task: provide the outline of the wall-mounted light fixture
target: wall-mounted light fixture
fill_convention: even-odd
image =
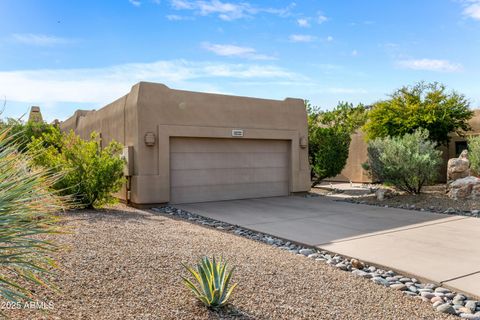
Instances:
[[[308,146],[308,141],[306,137],[305,136],[301,136],[303,137],[300,137],[300,139],[299,143],[300,147],[304,149],[305,148]]]
[[[154,146],[156,142],[156,137],[154,133],[152,132],[147,132],[146,134],[145,132],[144,141],[146,146]]]

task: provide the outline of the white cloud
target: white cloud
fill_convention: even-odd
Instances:
[[[440,72],[457,72],[462,70],[462,65],[453,63],[447,60],[433,59],[412,59],[410,60],[402,60],[397,62],[397,65],[403,68],[415,70],[435,71]]]
[[[132,5],[137,7],[141,5],[141,1],[137,0],[129,0],[129,1]]]
[[[261,13],[267,13],[282,16],[286,16],[295,5],[294,3],[284,8],[266,8],[256,7],[246,2],[223,2],[219,0],[171,0],[172,7],[177,10],[188,10],[192,11],[196,14],[203,16],[214,15],[218,16],[221,20],[229,21],[237,19],[249,17]]]
[[[179,10],[184,9],[193,9],[193,5],[188,1],[180,0],[172,0],[171,3],[171,4],[174,8]]]
[[[193,18],[192,17],[176,15],[172,14],[168,15],[166,15],[166,18],[170,21],[176,21],[189,20],[193,20]]]
[[[6,96],[7,100],[32,103],[43,105],[50,105],[63,102],[101,104],[108,103],[128,92],[132,85],[140,81],[160,82],[171,86],[189,90],[216,92],[220,92],[215,83],[229,80],[275,80],[282,79],[286,81],[305,81],[305,77],[282,68],[272,65],[214,63],[210,62],[194,62],[182,60],[169,60],[149,63],[132,63],[101,68],[24,70],[12,71],[0,71],[0,97]]]
[[[307,18],[300,18],[302,19],[297,19],[297,24],[301,27],[310,27],[309,19]]]
[[[358,52],[355,48],[353,51],[352,49],[351,56],[357,56],[358,54]]]
[[[335,39],[331,36],[329,36],[325,39],[329,42],[331,42]]]
[[[202,43],[203,48],[220,56],[237,57],[255,60],[272,60],[276,58],[269,56],[257,53],[255,49],[250,47],[243,47],[234,45],[224,44],[218,44]]]
[[[468,17],[478,20],[480,20],[480,1],[476,0],[472,0],[474,1],[468,1],[468,5],[464,8],[463,14]]]
[[[43,46],[50,46],[60,44],[65,44],[72,43],[74,40],[54,36],[50,35],[40,34],[27,33],[23,34],[12,34],[12,38],[15,42],[28,45]]]
[[[315,40],[317,38],[315,37],[310,35],[294,34],[289,36],[289,40],[292,42],[311,42]]]
[[[328,17],[322,14],[323,13],[318,13],[317,22],[319,24],[321,24],[327,21],[328,21]]]

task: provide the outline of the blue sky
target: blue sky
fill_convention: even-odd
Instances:
[[[419,81],[439,81],[467,96],[475,107],[480,107],[480,0],[432,0],[306,1],[156,0],[86,0],[80,1],[48,0],[0,0],[0,95],[7,101],[4,116],[18,116],[28,111],[30,105],[40,105],[47,120],[64,119],[80,108],[97,109],[128,92],[133,84],[142,81],[161,82],[172,88],[279,99],[290,97],[304,98],[325,109],[332,108],[339,101],[371,103],[384,98],[396,88]]]

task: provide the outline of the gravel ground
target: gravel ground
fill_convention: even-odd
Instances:
[[[466,212],[480,209],[480,200],[466,199],[458,200],[450,199],[445,192],[445,185],[440,185],[436,186],[425,187],[425,189],[420,195],[412,195],[403,193],[387,198],[382,201],[377,200],[375,196],[364,196],[355,198],[356,201],[364,201],[368,204],[383,205],[387,205],[391,207],[401,207],[399,206],[408,207],[415,206],[416,210],[422,208],[426,210],[433,210],[441,212],[453,209],[456,211]]]
[[[441,212],[454,210],[460,212],[469,212],[477,210],[480,210],[480,200],[476,199],[468,199],[456,200],[449,198],[445,191],[445,185],[441,184],[442,185],[428,186],[424,187],[421,194],[413,195],[401,192],[397,192],[395,195],[388,197],[381,201],[377,200],[374,194],[352,197],[347,195],[343,197],[343,199],[352,202],[361,202],[365,204],[378,205],[393,207],[401,207],[409,209],[413,208],[417,209],[422,209],[429,211]],[[313,188],[312,192],[320,195],[339,198],[341,199],[344,194],[331,192],[317,188]]]
[[[72,233],[59,236],[58,242],[67,248],[58,254],[60,266],[55,280],[62,291],[62,295],[48,294],[46,300],[54,303],[53,309],[44,314],[27,310],[7,310],[7,314],[16,319],[238,319],[459,319],[435,312],[429,303],[404,296],[401,292],[379,286],[368,280],[356,277],[320,262],[274,248],[268,245],[210,228],[200,226],[144,211],[119,206],[105,211],[83,211],[67,213],[65,224],[72,228]],[[187,275],[179,263],[193,263],[204,255],[224,256],[230,264],[238,266],[233,280],[239,283],[228,308],[221,312],[210,311],[198,304],[181,282],[180,275]]]

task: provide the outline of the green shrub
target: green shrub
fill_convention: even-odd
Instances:
[[[332,128],[326,127],[315,127],[311,132],[310,136],[309,153],[311,166],[312,186],[314,186],[324,179],[330,177],[334,177],[342,171],[346,164],[348,157],[351,138],[349,133]]]
[[[27,146],[34,138],[38,138],[45,134],[56,135],[60,135],[60,131],[56,126],[42,122],[34,122],[30,121],[25,123],[19,120],[10,118],[5,121],[0,121],[0,128],[8,128],[9,135],[15,137],[9,141],[16,145],[18,150],[23,152],[27,151]]]
[[[36,236],[51,234],[60,232],[55,214],[64,207],[65,203],[63,199],[50,191],[53,184],[57,182],[58,176],[53,176],[45,169],[31,167],[30,157],[17,151],[17,146],[12,141],[12,137],[8,138],[5,130],[0,130],[0,296],[7,300],[16,302],[33,300],[35,286],[55,287],[44,278],[55,266],[55,261],[48,256],[58,248],[51,242]]]
[[[77,203],[82,207],[90,208],[114,202],[115,199],[112,194],[119,191],[124,181],[123,172],[124,161],[120,157],[122,146],[118,143],[113,141],[102,150],[100,136],[94,132],[89,140],[83,140],[73,132],[60,134],[54,133],[46,133],[39,138],[33,138],[28,148],[41,155],[35,158],[35,164],[48,168],[56,172],[62,173],[62,178],[55,184],[55,188],[65,195],[73,195]]]
[[[415,194],[419,194],[423,186],[434,181],[438,173],[438,168],[442,160],[440,151],[436,149],[436,143],[429,140],[429,134],[427,130],[420,129],[411,134],[406,134],[401,137],[394,137],[378,138],[368,143],[368,161],[363,167],[369,170],[373,177],[382,182],[390,184],[401,190]]]
[[[472,171],[476,174],[480,174],[480,136],[473,136],[475,137],[470,137],[468,140],[468,157]]]
[[[312,187],[319,183],[323,179],[336,176],[342,171],[346,164],[348,158],[351,135],[361,126],[366,122],[366,108],[361,104],[355,107],[352,104],[341,102],[331,111],[321,111],[316,108],[311,106],[309,102],[305,100],[305,104],[308,114],[309,155],[311,173]]]
[[[184,283],[192,292],[203,304],[210,308],[216,308],[224,306],[227,302],[230,296],[237,285],[236,283],[229,287],[230,282],[233,274],[234,268],[227,272],[227,263],[222,264],[222,261],[216,261],[214,256],[211,262],[208,257],[204,257],[197,265],[197,270],[183,264],[183,265],[194,278],[198,285],[196,287],[193,282],[182,276]]]

